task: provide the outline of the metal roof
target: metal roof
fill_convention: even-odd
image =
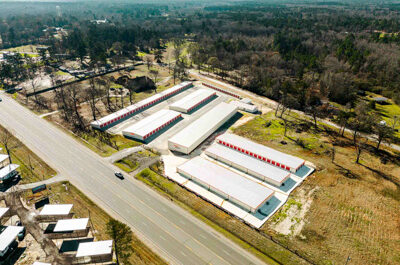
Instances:
[[[2,217],[8,212],[9,208],[8,207],[4,208],[2,208],[4,207],[0,208],[0,219]]]
[[[105,241],[87,242],[79,244],[77,252],[76,257],[80,257],[93,256],[111,254],[112,252],[112,247],[113,241],[111,240],[107,240]]]
[[[0,154],[0,163],[1,163],[8,159],[8,155],[2,154]],[[1,147],[0,150],[1,152]]]
[[[250,207],[256,209],[274,194],[274,191],[258,183],[248,179],[234,172],[216,164],[201,157],[195,157],[177,168],[202,182],[206,183],[215,189],[224,193]]]
[[[7,226],[5,230],[0,234],[0,252],[4,251],[15,239],[19,233],[23,230],[24,227],[22,226]]]
[[[286,171],[259,160],[237,151],[219,144],[214,144],[207,149],[206,150],[206,154],[210,153],[214,155],[222,158],[240,166],[246,168],[263,176],[268,179],[270,179],[281,184],[286,181],[290,174]]]
[[[208,89],[198,89],[198,90],[194,92],[175,102],[169,106],[171,109],[176,108],[183,109],[187,111],[202,101],[212,96],[212,95],[216,95],[216,92],[212,91]]]
[[[212,127],[216,125],[223,120],[228,116],[232,115],[237,112],[237,107],[226,103],[222,102],[212,109],[190,124],[178,133],[169,139],[170,142],[175,143],[188,148],[195,144],[198,140],[202,138]]]
[[[89,218],[80,218],[78,219],[74,219],[58,220],[55,227],[53,231],[56,232],[63,232],[70,231],[83,230],[87,228],[87,223],[88,225]]]
[[[163,109],[139,121],[134,124],[123,130],[123,133],[127,133],[128,134],[133,133],[140,136],[144,136],[165,124],[169,121],[181,115],[180,113],[175,111],[166,109]]]
[[[51,265],[51,263],[45,263],[36,261],[37,262],[35,262],[31,265]]]
[[[15,164],[10,164],[4,167],[5,168],[0,169],[0,179],[2,179],[12,172],[16,170],[18,167],[19,169],[19,165]]]
[[[281,164],[283,164],[292,168],[296,169],[303,165],[305,161],[297,157],[286,154],[276,150],[254,142],[242,137],[229,133],[225,133],[225,134],[218,136],[217,139],[231,144],[244,149],[253,153],[270,159]]]
[[[182,89],[182,88],[191,84],[193,84],[190,82],[183,82],[179,84],[172,87],[161,92],[129,106],[116,112],[110,114],[92,122],[91,124],[100,125],[108,122],[123,115],[128,113],[133,110],[137,109],[146,105],[155,100],[158,100],[167,95],[171,93],[173,94],[178,90]]]
[[[235,101],[231,101],[230,103],[236,106],[240,109],[246,111],[254,113],[258,111],[258,110],[257,106],[250,104],[245,103],[240,101],[234,100]]]
[[[45,205],[39,214],[40,215],[68,215],[70,212],[73,206],[73,204],[49,204]]]

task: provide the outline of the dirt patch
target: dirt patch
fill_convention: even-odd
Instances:
[[[289,199],[288,203],[286,203],[282,210],[274,216],[273,223],[270,227],[278,233],[285,235],[295,236],[299,235],[302,229],[305,224],[305,216],[308,211],[309,210],[313,200],[313,194],[317,188],[315,188],[307,193],[304,189],[299,190],[295,197]]]

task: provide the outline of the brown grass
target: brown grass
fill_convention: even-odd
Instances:
[[[22,178],[20,184],[30,183],[39,181],[47,179],[52,177],[56,175],[56,171],[53,169],[15,137],[12,137],[12,146],[17,146],[11,150],[12,163],[20,165],[18,170]],[[7,130],[0,125],[0,134]],[[3,152],[5,152],[4,145],[3,147],[0,142],[0,147],[3,148]]]
[[[74,204],[72,210],[74,214],[74,218],[85,217],[90,217],[91,224],[96,232],[94,233],[96,240],[105,240],[110,239],[106,232],[106,224],[111,217],[108,214],[95,204],[79,190],[74,186],[68,182],[53,184],[48,187],[50,191],[50,203],[57,203]],[[133,248],[133,252],[130,260],[131,264],[139,265],[150,264],[166,264],[163,260],[142,242],[134,235],[132,244]]]
[[[220,209],[197,196],[193,193],[185,189],[173,182],[149,169],[145,169],[135,177],[171,198],[175,200],[178,204],[203,221],[232,240],[259,257],[268,264],[283,264],[287,265],[292,264],[306,264],[308,263],[274,242],[267,236],[263,235],[245,224],[238,219],[226,213]],[[161,170],[158,164],[151,167],[152,169]]]

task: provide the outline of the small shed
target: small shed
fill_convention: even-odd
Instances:
[[[9,208],[5,207],[6,208],[2,207],[0,209],[0,223],[1,225],[5,223],[7,219],[4,217],[8,217],[9,215]]]
[[[71,219],[73,214],[71,211],[73,204],[46,204],[40,212],[36,217],[37,220],[43,222],[55,222],[62,219]]]
[[[89,228],[88,224],[89,218],[78,218],[76,219],[72,219],[58,220],[55,226],[53,228],[53,225],[49,225],[45,232],[48,238],[52,239],[69,238],[85,237],[87,236],[89,232]]]
[[[19,174],[18,173],[16,170],[19,168],[19,165],[14,164],[10,164],[0,169],[0,185],[4,184],[4,182],[5,182],[12,179]]]
[[[112,249],[113,241],[111,240],[104,241],[90,242],[81,243],[79,244],[76,256],[76,263],[99,263],[112,261],[113,255],[113,247]]]

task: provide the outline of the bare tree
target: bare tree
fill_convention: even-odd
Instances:
[[[391,127],[385,125],[387,124],[378,123],[373,127],[374,133],[378,136],[376,150],[378,151],[382,141],[389,141],[393,138],[395,134],[395,130]]]
[[[89,87],[84,91],[85,93],[84,97],[89,103],[91,109],[92,115],[94,120],[96,120],[96,112],[99,112],[96,106],[96,103],[101,99],[102,93],[101,88],[100,90],[97,83],[96,85],[96,80],[93,78],[89,80]]]
[[[151,69],[150,71],[150,75],[152,78],[155,85],[155,91],[157,91],[157,86],[159,74],[159,71],[156,69]]]
[[[146,55],[144,58],[144,62],[145,62],[149,71],[150,68],[153,64],[153,57],[149,55]]]
[[[77,84],[73,84],[68,87],[69,96],[68,94],[68,99],[70,103],[71,108],[74,115],[75,123],[75,127],[76,127],[81,130],[85,130],[85,123],[83,119],[83,118],[79,112],[80,99],[82,98],[81,91]]]

